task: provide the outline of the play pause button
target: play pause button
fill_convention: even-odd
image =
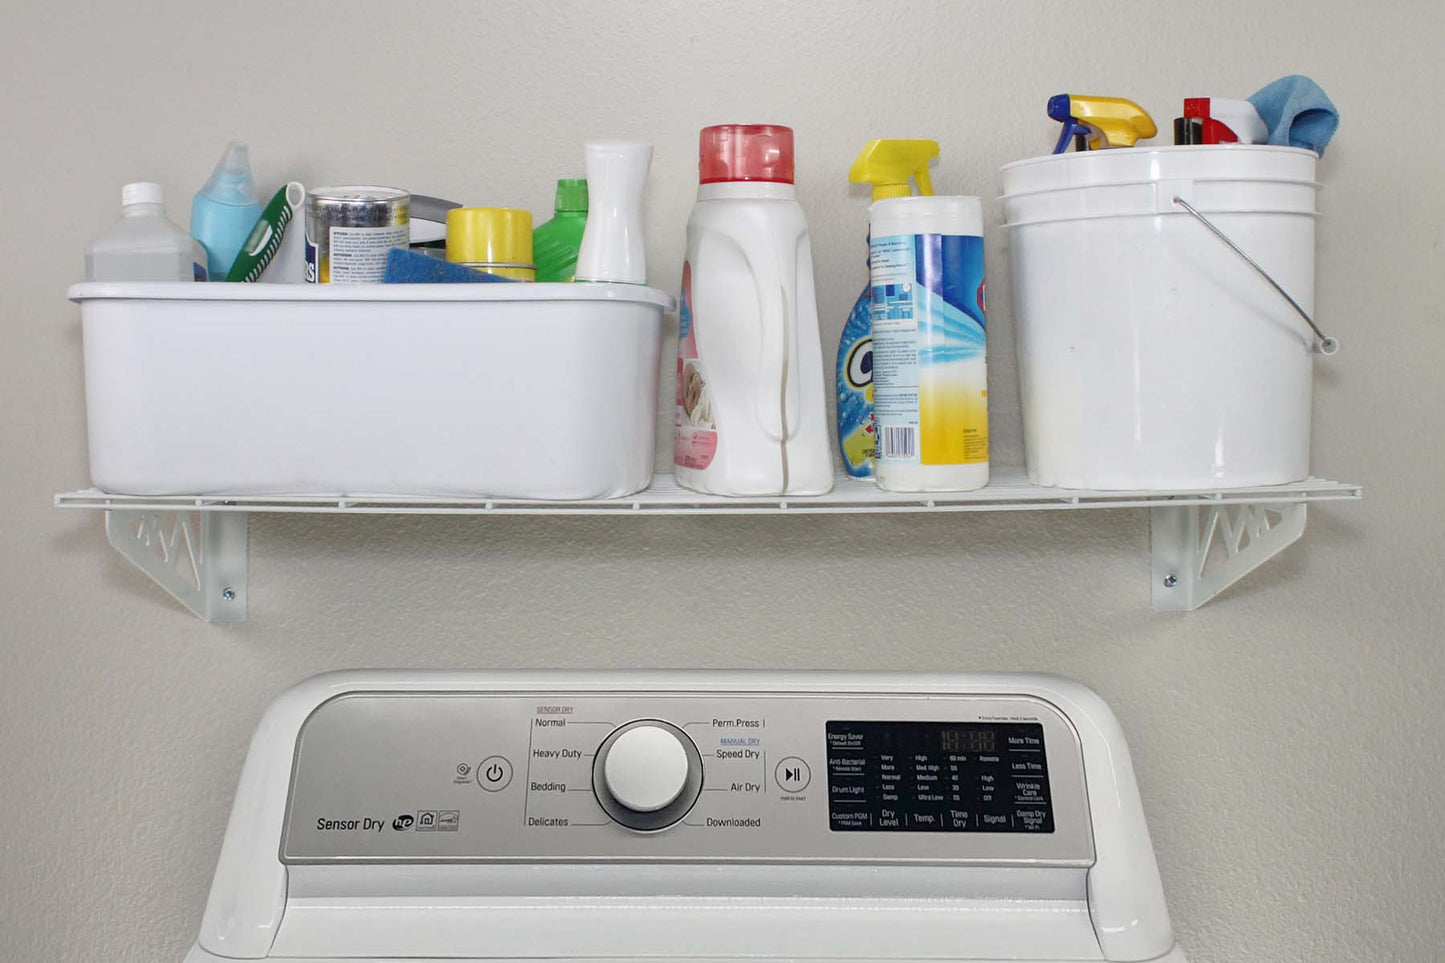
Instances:
[[[811,772],[806,762],[797,756],[791,756],[782,760],[775,769],[775,782],[782,791],[789,793],[797,793],[806,789],[811,780]]]

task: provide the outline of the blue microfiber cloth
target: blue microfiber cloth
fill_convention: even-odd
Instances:
[[[1268,144],[1312,149],[1322,157],[1339,124],[1338,111],[1322,88],[1310,78],[1298,74],[1287,76],[1275,81],[1248,98],[1269,129]]]
[[[392,248],[388,256],[382,283],[512,283],[513,279],[501,277],[402,248]]]

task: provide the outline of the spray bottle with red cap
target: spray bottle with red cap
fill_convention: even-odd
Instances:
[[[700,188],[688,225],[679,322],[674,460],[676,481],[692,490],[728,496],[820,495],[832,489],[833,475],[823,369],[809,234],[793,183],[793,131],[777,125],[721,125],[703,129],[700,139]]]

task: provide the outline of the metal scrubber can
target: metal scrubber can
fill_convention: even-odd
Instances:
[[[308,193],[306,201],[306,281],[313,283],[362,283],[382,281],[389,251],[393,248],[407,248],[410,240],[409,214],[410,196],[406,191],[386,187],[358,186],[321,188]]]

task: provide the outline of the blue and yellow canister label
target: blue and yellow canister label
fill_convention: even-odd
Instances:
[[[841,338],[836,367],[836,395],[839,444],[845,470],[853,477],[872,477],[876,445],[876,431],[873,421],[871,303],[869,287],[860,295],[850,313]]]
[[[921,234],[872,238],[870,249],[874,415],[879,437],[878,458],[925,465],[962,465],[988,462],[988,435],[983,238],[976,236]]]

